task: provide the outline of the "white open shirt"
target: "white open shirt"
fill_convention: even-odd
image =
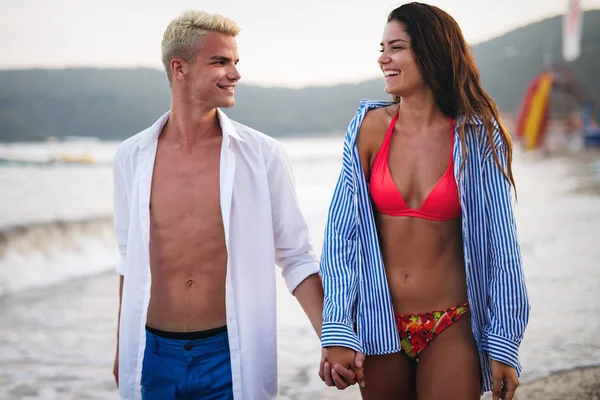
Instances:
[[[234,395],[235,400],[260,400],[275,399],[277,394],[276,323],[276,300],[275,263],[280,266],[288,288],[291,292],[307,277],[318,272],[318,263],[309,240],[308,228],[302,214],[295,194],[289,162],[280,144],[272,138],[229,119],[222,111],[217,110],[223,134],[220,162],[220,201],[228,256],[226,280],[226,310]],[[141,400],[141,378],[145,341],[145,326],[150,294],[151,279],[149,263],[149,206],[152,176],[159,135],[169,116],[168,112],[149,128],[123,142],[116,151],[114,169],[114,222],[120,256],[117,272],[125,277],[122,300],[119,343],[119,390],[122,400]]]

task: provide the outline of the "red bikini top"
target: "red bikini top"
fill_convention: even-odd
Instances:
[[[373,204],[378,212],[392,216],[402,216],[419,218],[436,221],[444,221],[461,217],[461,209],[458,190],[454,175],[454,164],[451,150],[449,166],[418,209],[411,209],[406,203],[391,176],[388,163],[388,159],[391,136],[398,118],[398,112],[392,120],[382,145],[377,155],[372,168],[370,179],[370,193]],[[450,130],[452,138],[452,149],[454,144],[454,132],[452,119],[450,119]]]

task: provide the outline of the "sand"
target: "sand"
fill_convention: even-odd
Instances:
[[[600,367],[592,367],[588,368],[580,368],[572,370],[555,373],[548,377],[539,379],[528,383],[522,384],[517,390],[514,400],[600,400]],[[330,390],[317,400],[359,400],[360,396],[355,386],[343,392],[331,387]],[[487,393],[481,398],[486,400],[491,399],[491,393]]]

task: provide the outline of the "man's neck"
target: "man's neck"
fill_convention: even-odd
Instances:
[[[217,109],[205,110],[198,108],[172,104],[169,119],[163,131],[163,139],[171,140],[184,147],[190,148],[197,144],[221,135],[222,133],[218,116]]]

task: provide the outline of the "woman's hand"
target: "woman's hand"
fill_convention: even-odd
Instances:
[[[516,370],[512,367],[504,363],[495,360],[491,360],[491,364],[493,383],[493,392],[492,390],[493,400],[512,400],[514,396],[516,389],[519,385],[519,381]]]
[[[321,366],[319,374],[322,380],[326,382],[329,386],[335,385],[340,391],[355,383],[358,382],[361,387],[365,386],[363,370],[364,355],[360,352],[356,352],[351,348],[335,346],[323,350],[322,357]]]

